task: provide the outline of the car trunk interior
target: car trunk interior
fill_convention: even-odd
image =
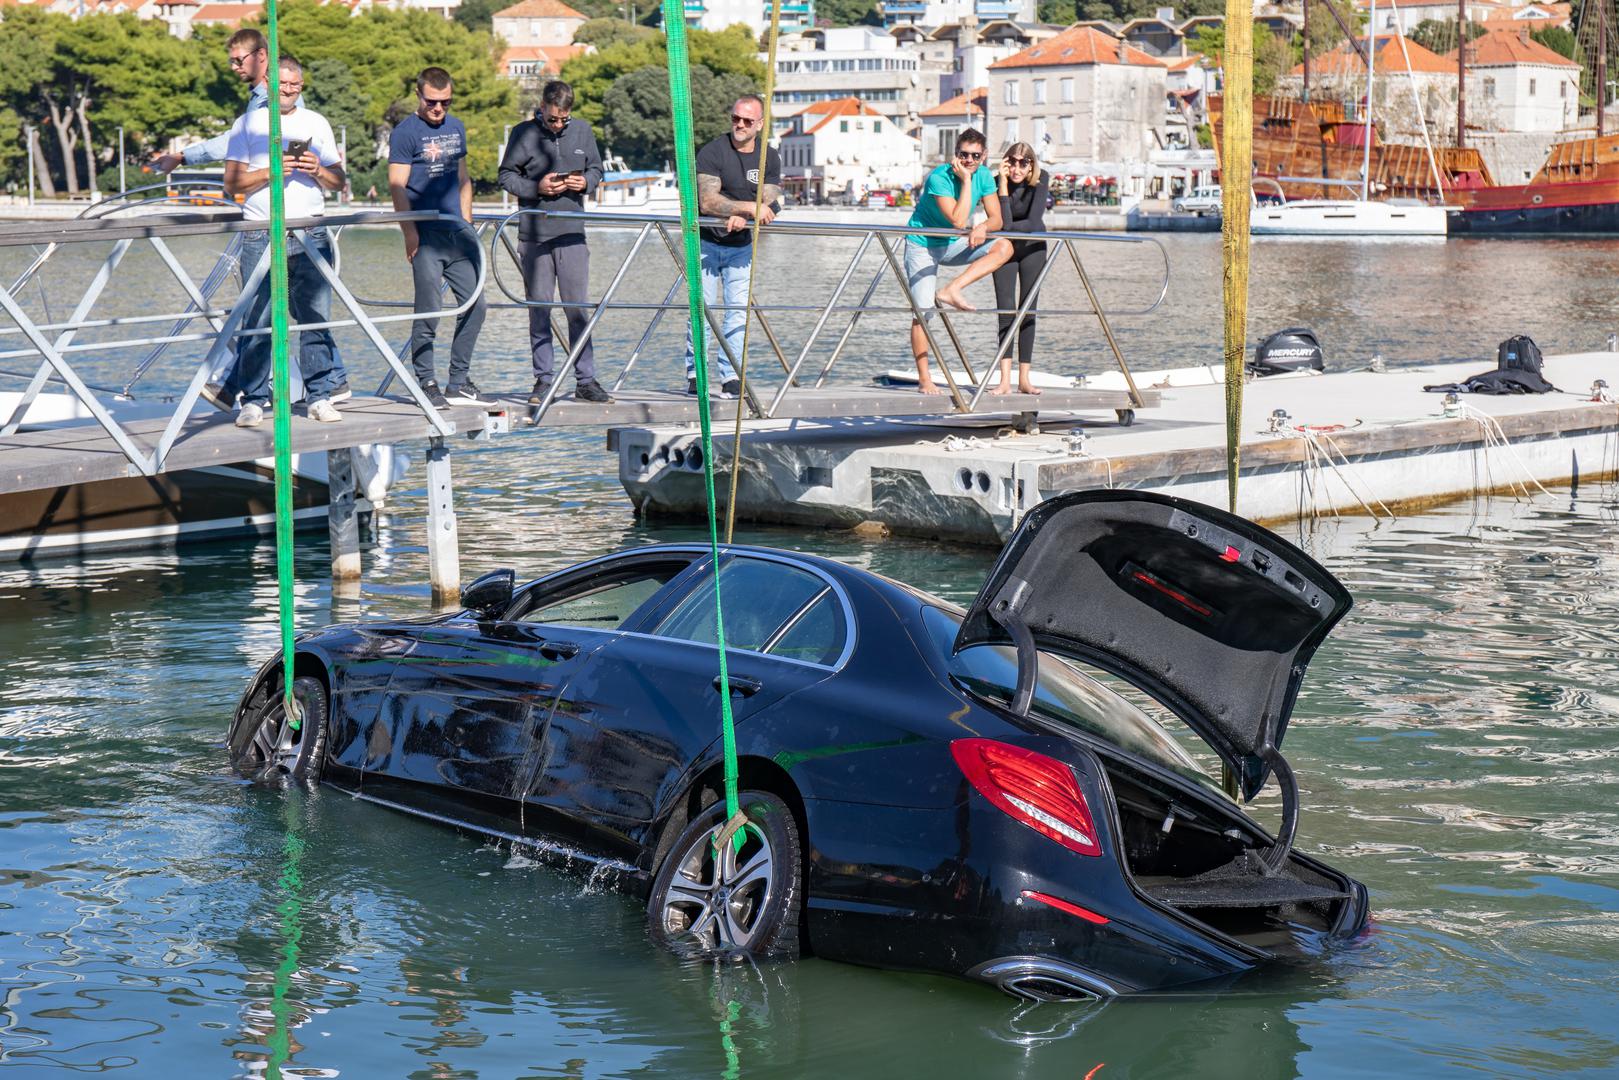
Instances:
[[[1171,786],[1109,762],[1106,768],[1114,790],[1125,862],[1136,886],[1142,893],[1250,946],[1266,950],[1288,947],[1300,934],[1329,932],[1349,894],[1344,882],[1318,871],[1291,854],[1277,872],[1266,866],[1267,848],[1255,846],[1259,837],[1234,808],[1225,812],[1175,791]]]

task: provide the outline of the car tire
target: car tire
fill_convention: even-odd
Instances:
[[[325,687],[319,679],[307,676],[295,678],[292,692],[304,715],[296,731],[287,723],[281,693],[281,679],[279,673],[265,679],[254,696],[240,711],[226,740],[231,764],[240,774],[255,781],[277,783],[288,780],[311,785],[319,779],[327,734],[329,706]]]
[[[724,802],[709,806],[680,833],[657,872],[648,901],[648,926],[654,942],[679,953],[701,955],[743,955],[762,960],[792,960],[799,955],[799,923],[803,890],[802,850],[798,827],[789,806],[768,792],[746,791],[738,798],[747,820],[740,831],[745,840],[740,853],[729,843],[716,859],[711,838],[726,822]]]

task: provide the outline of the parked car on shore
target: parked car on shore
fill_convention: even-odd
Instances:
[[[811,555],[736,545],[722,549],[717,578],[726,606],[727,682],[718,675],[713,560],[706,545],[643,545],[517,585],[510,569],[484,575],[463,591],[462,610],[432,618],[335,626],[299,637],[293,662],[302,725],[287,723],[281,658],[270,659],[248,685],[227,737],[235,768],[261,780],[323,781],[372,802],[505,839],[559,865],[589,868],[645,899],[651,939],[682,951],[788,958],[806,954],[876,966],[958,974],[1037,1001],[1094,998],[1227,978],[1274,959],[1308,960],[1327,940],[1359,934],[1368,917],[1365,887],[1295,848],[1300,790],[1279,748],[1310,656],[1352,604],[1346,589],[1303,551],[1249,521],[1194,502],[1139,491],[1086,491],[1049,500],[1028,513],[968,610],[869,572]],[[1281,825],[1274,836],[1248,814],[1149,711],[1162,708],[1204,739],[1248,800],[1273,776],[1281,789]],[[741,810],[740,844],[715,842],[726,821],[719,693],[733,701]]]
[[[1174,200],[1172,207],[1177,212],[1197,213],[1198,217],[1210,212],[1220,212],[1222,205],[1222,189],[1220,185],[1197,186],[1193,191]]]

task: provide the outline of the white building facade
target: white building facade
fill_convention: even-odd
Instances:
[[[909,121],[916,113],[939,103],[938,77],[925,78],[923,59],[901,47],[889,33],[873,27],[857,27],[816,29],[783,37],[778,47],[773,106],[777,116],[786,117],[811,105],[854,98],[887,116]]]
[[[1507,132],[1558,132],[1575,127],[1578,116],[1580,65],[1516,31],[1497,29],[1477,39],[1468,46],[1467,66],[1468,126]]]
[[[1141,163],[1164,141],[1167,71],[1165,64],[1092,27],[1079,26],[990,66],[988,92],[990,154],[997,155],[1014,142],[1028,142],[1042,161],[1089,163],[1095,165]]]
[[[872,188],[909,188],[919,182],[922,174],[922,143],[908,135],[889,116],[853,98],[811,105],[793,116],[791,126],[779,141],[784,187],[813,200],[861,197]]]

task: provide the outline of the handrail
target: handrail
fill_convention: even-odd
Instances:
[[[240,329],[269,265],[268,249],[248,274],[239,295],[228,309],[209,302],[228,271],[240,234],[264,231],[265,222],[208,215],[153,215],[133,222],[115,215],[146,203],[197,198],[164,194],[163,199],[115,200],[111,208],[46,227],[0,228],[0,247],[47,242],[47,247],[9,289],[0,284],[0,306],[15,326],[0,329],[0,336],[22,334],[28,346],[0,352],[0,358],[39,356],[42,362],[32,376],[1,370],[0,375],[29,379],[28,387],[8,417],[0,415],[0,437],[15,432],[45,384],[54,380],[66,384],[141,476],[158,474],[215,364],[223,359],[234,341],[271,332],[268,328]],[[122,391],[124,395],[170,344],[210,341],[211,346],[178,401],[154,452],[142,452],[66,359],[75,352],[152,347]],[[459,316],[477,302],[486,284],[488,266],[478,243],[476,289],[462,305],[437,311],[372,316],[342,282],[335,267],[310,246],[303,253],[349,309],[351,318],[293,325],[289,331],[355,326],[365,333],[403,384],[437,436],[453,435],[455,427],[429,402],[407,365],[383,339],[376,323]],[[187,295],[189,307],[178,313],[142,314],[92,319],[88,316],[133,242],[149,242]],[[13,294],[30,280],[62,244],[111,240],[114,246],[66,321],[34,322]],[[456,216],[432,211],[397,212],[368,211],[292,220],[286,224],[295,237],[315,228],[362,224],[441,221],[460,229],[473,227]],[[226,235],[228,244],[200,289],[163,241],[167,236]],[[79,343],[72,339],[85,329],[136,326],[154,322],[172,322],[168,334]],[[191,321],[206,319],[210,332],[188,332]],[[227,208],[238,215],[241,207],[231,202]]]

